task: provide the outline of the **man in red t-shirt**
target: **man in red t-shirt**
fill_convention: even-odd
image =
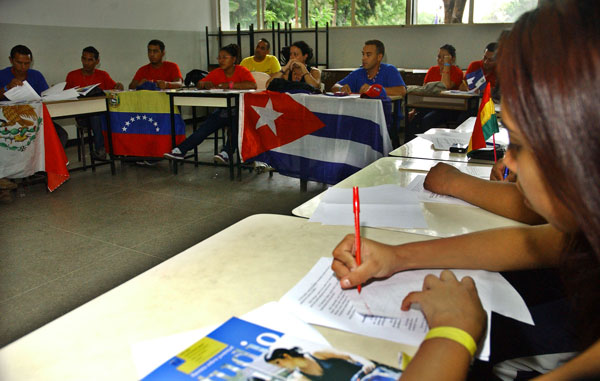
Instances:
[[[482,69],[482,70],[487,82],[491,84],[492,91],[496,86],[496,72],[495,51],[498,45],[495,41],[487,45],[485,49],[483,59],[478,61],[474,61],[470,63],[467,69],[466,74],[472,73]],[[461,90],[468,90],[468,87],[465,82],[461,87]]]
[[[119,82],[115,82],[106,71],[96,69],[96,66],[100,63],[98,50],[91,45],[83,49],[81,59],[82,65],[82,69],[77,69],[67,73],[65,89],[76,87],[83,87],[99,83],[98,87],[103,90],[124,90],[123,84]],[[83,117],[76,117],[77,124],[82,127],[90,127],[93,132],[95,150],[91,154],[96,159],[106,159],[106,152],[104,146],[104,138],[102,132],[101,116],[96,115]]]
[[[65,88],[82,87],[99,83],[99,87],[103,90],[123,90],[124,88],[123,84],[119,82],[115,82],[106,71],[96,69],[96,66],[100,63],[98,50],[91,46],[89,46],[83,49],[81,59],[82,65],[82,69],[77,69],[72,71],[67,74]]]
[[[177,64],[173,62],[163,61],[165,53],[165,46],[163,42],[159,40],[151,40],[148,44],[147,50],[150,63],[138,69],[133,79],[129,85],[129,89],[135,89],[147,82],[154,82],[159,89],[168,89],[179,88],[183,86],[183,80],[181,72]]]

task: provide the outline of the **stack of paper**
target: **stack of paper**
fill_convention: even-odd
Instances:
[[[396,185],[380,185],[382,186],[360,188],[360,220],[361,226],[378,227],[417,228],[427,228],[421,205],[416,193]],[[324,194],[319,205],[308,221],[332,225],[354,225],[352,188],[338,188],[332,187]]]
[[[27,81],[24,81],[22,86],[16,86],[5,92],[3,96],[12,101],[28,102],[41,100],[44,101],[72,100],[78,98],[79,94],[76,89],[72,88],[73,89],[63,90],[67,82],[62,82],[55,85],[44,91],[40,97]]]

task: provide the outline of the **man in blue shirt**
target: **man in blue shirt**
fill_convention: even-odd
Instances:
[[[25,79],[39,95],[49,87],[43,75],[38,71],[30,68],[33,58],[31,50],[23,45],[17,45],[11,49],[9,60],[12,65],[0,71],[0,99],[5,99],[4,93],[15,86],[22,86]]]
[[[39,71],[30,68],[33,58],[31,50],[27,47],[23,45],[16,45],[11,50],[9,58],[11,65],[0,71],[0,100],[6,100],[4,93],[15,86],[22,86],[24,81],[27,81],[31,86],[39,95],[49,87],[44,77]],[[68,136],[66,130],[56,123],[53,124],[63,147],[66,147]]]
[[[388,64],[382,63],[385,52],[384,44],[378,40],[367,40],[362,50],[362,66],[351,73],[332,87],[332,92],[353,93],[365,93],[372,84],[380,84],[385,89],[387,96],[399,96],[403,97],[406,93],[406,86],[400,74],[395,66]]]

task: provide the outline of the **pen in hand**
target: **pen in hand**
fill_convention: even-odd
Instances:
[[[504,181],[507,177],[509,173],[509,171],[508,167],[505,167],[503,175],[503,179]]]
[[[361,253],[360,230],[360,220],[359,216],[360,212],[360,207],[359,194],[358,187],[354,186],[353,189],[353,207],[355,227],[355,254],[356,258],[357,266],[360,266],[361,262]],[[359,294],[361,291],[361,283],[357,287]]]

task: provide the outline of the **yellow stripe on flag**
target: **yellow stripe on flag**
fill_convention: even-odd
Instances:
[[[486,124],[489,120],[490,119],[492,114],[495,114],[495,109],[494,104],[491,100],[490,98],[486,103],[480,111],[480,118],[481,124],[482,126]]]
[[[142,90],[134,91],[116,92],[109,94],[109,107],[111,112],[138,113],[170,113],[169,101],[169,97],[166,93],[158,91]],[[175,113],[179,114],[177,107],[175,107]]]

